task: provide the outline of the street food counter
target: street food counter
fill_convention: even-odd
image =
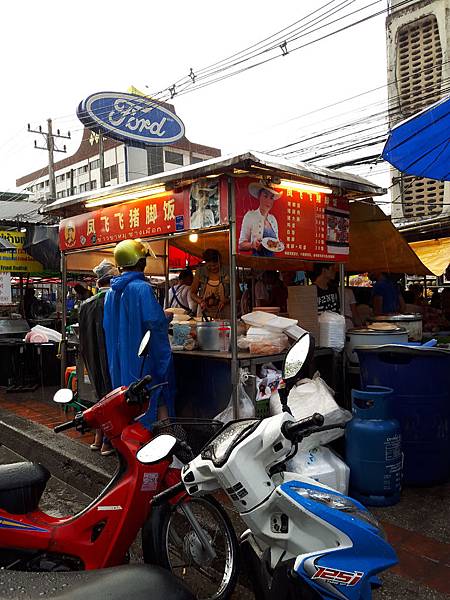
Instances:
[[[238,270],[295,272],[309,270],[313,262],[329,262],[340,265],[342,287],[344,283],[344,264],[349,258],[350,200],[384,194],[383,189],[360,177],[338,171],[284,161],[269,155],[249,153],[215,159],[151,176],[144,180],[117,185],[90,193],[58,200],[43,208],[46,213],[62,216],[59,233],[60,247],[62,251],[63,294],[65,298],[68,272],[88,272],[103,259],[111,260],[115,243],[125,239],[138,239],[147,245],[150,255],[147,261],[147,275],[165,275],[165,296],[167,301],[169,289],[170,249],[174,247],[188,256],[201,257],[205,249],[214,249],[220,252],[221,270],[226,271],[229,287],[229,318],[230,330],[229,351],[206,355],[196,350],[174,352],[178,386],[183,392],[193,385],[192,404],[213,405],[217,398],[212,387],[199,388],[207,379],[204,375],[192,376],[193,365],[200,364],[203,371],[214,362],[223,370],[220,386],[227,398],[232,397],[235,416],[237,412],[239,368],[244,365],[254,372],[258,365],[268,362],[281,362],[283,353],[258,356],[240,352],[238,345],[238,319],[240,311]],[[63,306],[62,376],[65,370],[64,358],[66,350],[65,328],[66,312]],[[303,301],[299,295],[287,312],[301,311]],[[308,306],[317,316],[317,308],[309,297]],[[309,330],[305,321],[299,324]]]

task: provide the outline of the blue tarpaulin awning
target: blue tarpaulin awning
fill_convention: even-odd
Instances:
[[[450,95],[395,126],[392,130],[382,153],[382,157],[400,171],[410,175],[444,181],[450,180]]]

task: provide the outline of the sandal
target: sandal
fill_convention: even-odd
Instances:
[[[89,446],[92,451],[99,451],[101,449],[102,445],[100,444],[93,443]]]
[[[102,449],[101,452],[101,456],[109,456],[115,453],[115,449],[113,448],[109,448],[111,449]]]

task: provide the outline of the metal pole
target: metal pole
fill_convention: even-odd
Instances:
[[[103,135],[100,131],[99,136],[98,146],[99,148],[99,163],[100,173],[99,184],[100,188],[104,188],[104,142]]]
[[[164,304],[165,308],[168,306],[169,292],[169,241],[167,238],[165,241],[164,261],[165,281]]]
[[[340,313],[341,315],[345,315],[345,267],[343,263],[339,263],[339,280],[340,302]]]
[[[235,419],[239,418],[238,411],[238,358],[237,335],[237,303],[236,280],[236,254],[237,242],[236,231],[235,196],[234,181],[232,177],[228,177],[228,206],[229,228],[229,241],[230,297],[231,329],[231,379],[232,395],[233,417]]]
[[[62,310],[61,333],[62,337],[60,345],[61,367],[61,387],[65,387],[65,374],[67,362],[66,351],[66,334],[67,312],[66,295],[67,297],[67,258],[65,254],[61,252],[61,257],[62,295]]]
[[[54,140],[52,130],[52,119],[47,119],[48,126],[47,139],[47,143],[49,166],[49,186],[50,198],[52,201],[56,199],[56,186],[54,168],[54,160],[53,156],[54,146]]]

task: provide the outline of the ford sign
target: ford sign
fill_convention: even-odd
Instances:
[[[185,132],[183,123],[176,115],[161,104],[149,98],[127,93],[101,92],[91,95],[80,103],[77,110],[77,116],[85,126],[92,130],[134,146],[159,145],[168,145],[182,138]]]

